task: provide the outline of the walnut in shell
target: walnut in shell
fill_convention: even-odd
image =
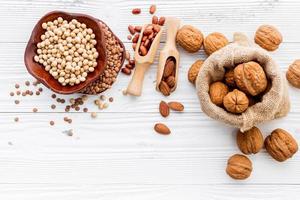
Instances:
[[[261,25],[256,32],[255,37],[255,42],[260,46],[265,49],[269,51],[273,51],[277,49],[282,41],[282,36],[280,32],[274,26],[268,25]]]
[[[209,92],[210,98],[213,103],[219,106],[222,106],[223,104],[223,99],[227,94],[229,91],[228,86],[223,83],[219,81],[217,82],[215,82],[210,85]]]
[[[243,112],[247,109],[249,105],[249,101],[245,93],[236,89],[235,89],[231,92],[230,92],[224,97],[223,102],[224,106],[228,112],[234,113],[239,114]]]
[[[227,71],[226,72],[224,76],[224,80],[227,85],[233,88],[236,86],[234,76],[234,71],[235,70],[231,69]]]
[[[240,150],[245,154],[255,154],[259,152],[262,148],[264,143],[263,136],[261,132],[257,127],[254,127],[249,130],[244,132],[238,131],[236,139],[237,140],[237,144]]]
[[[266,90],[267,85],[268,81],[267,80],[266,75],[263,69],[257,62],[251,61],[250,62],[244,63],[237,66],[234,70],[234,74],[235,82],[239,89],[248,94],[255,96]]]
[[[252,169],[252,163],[250,159],[243,155],[237,154],[235,154],[228,159],[227,164],[226,172],[230,177],[234,179],[243,180],[247,178],[251,175]]]
[[[300,60],[295,60],[289,67],[287,73],[286,72],[286,77],[290,84],[295,87],[300,89]]]
[[[282,162],[293,156],[298,150],[298,145],[295,139],[286,131],[282,129],[275,129],[265,140],[265,147],[268,153],[276,160],[280,162]]]
[[[197,60],[196,62],[192,64],[188,72],[188,80],[193,84],[195,84],[195,82],[201,67],[204,62],[203,60]]]
[[[195,53],[195,52],[199,51],[202,46],[203,42],[203,36],[202,32],[194,27],[189,25],[186,25],[179,29],[176,36],[176,40],[179,45],[187,51],[191,53]]]
[[[204,40],[204,49],[207,55],[209,55],[218,50],[222,48],[228,44],[229,43],[227,39],[223,34],[216,32],[209,34]]]

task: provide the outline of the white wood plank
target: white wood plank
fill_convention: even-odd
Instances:
[[[213,1],[207,0],[203,1],[189,0],[185,1],[177,0],[172,1],[155,1],[158,6],[158,10],[157,15],[164,16],[177,16],[185,23],[194,25],[201,29],[206,34],[216,31],[220,31],[229,36],[235,31],[242,31],[253,35],[258,26],[264,23],[270,23],[278,26],[284,36],[285,42],[300,42],[299,37],[300,30],[296,28],[300,23],[298,19],[300,5],[298,0],[288,1],[253,0],[245,1],[232,0],[230,1]],[[56,0],[46,1],[39,0],[35,1],[1,0],[1,4],[0,13],[1,20],[0,25],[6,29],[0,32],[0,42],[27,42],[28,39],[35,22],[47,12],[55,10],[61,10],[73,12],[80,12],[92,15],[106,21],[119,36],[126,41],[127,31],[128,24],[143,24],[149,21],[150,17],[148,13],[149,5],[154,2],[147,1],[135,1],[113,0],[108,3],[105,1],[88,1],[84,0],[76,1],[71,0],[61,1]],[[130,11],[134,7],[139,7],[143,9],[143,14],[139,16],[132,16]]]
[[[97,119],[92,120],[88,114],[84,115],[76,113],[67,115],[73,119],[73,125],[66,125],[62,118],[67,114],[59,113],[47,113],[25,114],[9,113],[0,115],[0,130],[6,130],[0,134],[0,172],[1,176],[0,183],[59,183],[70,184],[74,183],[107,184],[125,183],[132,184],[200,184],[237,183],[226,175],[225,171],[226,162],[229,156],[239,152],[235,143],[235,130],[211,120],[200,114],[172,114],[169,119],[161,119],[160,114],[142,113],[100,113]],[[242,183],[261,184],[299,184],[300,172],[298,165],[300,158],[298,153],[286,163],[279,163],[273,160],[266,152],[263,152],[251,157],[254,169],[252,177]],[[274,128],[281,127],[293,133],[296,139],[300,139],[297,115],[291,114],[289,119],[278,120],[266,124],[261,127],[265,135],[269,134]],[[158,121],[166,122],[172,130],[172,134],[168,136],[157,135],[153,130],[153,124]],[[74,128],[74,137],[69,137],[62,133],[65,129]],[[49,121],[55,119],[56,123],[55,127],[50,127]],[[21,117],[19,123],[12,122],[15,116]]]
[[[84,199],[93,200],[109,200],[113,199],[124,200],[146,200],[154,199],[167,200],[174,199],[205,200],[209,199],[220,200],[230,200],[234,199],[253,200],[283,200],[292,199],[298,196],[300,190],[299,185],[249,185],[245,184],[227,185],[156,185],[140,184],[136,185],[128,184],[114,184],[96,185],[85,183],[87,184],[1,184],[0,191],[0,198],[8,200],[38,200],[42,199],[61,200],[80,200]]]

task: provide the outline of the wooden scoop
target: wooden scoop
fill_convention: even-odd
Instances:
[[[178,30],[180,26],[180,20],[176,18],[172,17],[169,17],[166,19],[167,35],[166,43],[163,49],[160,53],[158,67],[157,75],[156,88],[159,92],[159,86],[162,80],[163,75],[167,59],[171,57],[175,58],[175,86],[172,88],[170,88],[170,91],[174,91],[176,89],[177,85],[178,76],[179,58],[180,58],[179,53],[176,46],[176,35]]]
[[[143,28],[136,46],[135,51],[134,58],[135,56],[135,71],[126,91],[126,93],[135,96],[140,96],[142,92],[143,82],[145,73],[153,62],[158,48],[159,46],[161,36],[163,31],[163,27],[160,27],[160,30],[155,37],[148,52],[145,56],[141,56],[139,53],[139,49],[141,44],[145,29],[148,25],[148,24],[143,27]]]

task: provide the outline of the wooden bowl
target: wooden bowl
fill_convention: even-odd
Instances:
[[[100,25],[97,19],[93,17],[84,14],[70,13],[58,11],[54,11],[47,14],[41,18],[35,26],[33,30],[25,51],[24,59],[26,67],[29,73],[46,86],[52,90],[57,93],[64,94],[70,94],[78,92],[97,79],[105,69],[107,57],[106,56],[105,39],[104,34]],[[36,54],[37,49],[37,45],[41,40],[40,36],[46,31],[42,27],[42,23],[55,20],[59,17],[63,17],[62,18],[68,21],[75,19],[82,23],[86,24],[88,28],[91,28],[96,36],[97,43],[95,48],[96,48],[99,55],[97,59],[97,65],[94,71],[89,73],[85,81],[73,86],[62,86],[50,73],[46,71],[42,65],[34,61],[34,57]]]

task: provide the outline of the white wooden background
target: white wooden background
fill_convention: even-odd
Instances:
[[[148,11],[150,3],[156,3],[158,8],[157,14],[161,16],[177,16],[183,23],[195,25],[205,34],[215,31],[223,32],[230,40],[234,31],[243,31],[252,39],[256,29],[260,24],[267,23],[277,25],[284,37],[284,42],[277,51],[272,54],[284,73],[293,60],[300,57],[300,2],[296,0],[232,0],[228,1],[218,0],[166,0],[157,2],[142,0],[131,1],[123,0],[104,1],[90,0],[0,0],[0,151],[0,200],[96,200],[100,199],[111,200],[128,199],[132,200],[207,199],[294,199],[300,196],[300,154],[284,163],[275,162],[264,150],[257,155],[251,157],[254,169],[251,177],[245,181],[236,181],[229,178],[224,171],[228,157],[239,152],[235,143],[235,129],[227,127],[210,119],[202,113],[193,87],[187,80],[186,76],[188,68],[197,58],[204,58],[203,51],[194,55],[189,55],[182,51],[178,89],[168,98],[164,98],[155,91],[153,82],[156,76],[155,64],[146,76],[143,96],[137,99],[123,96],[121,92],[126,86],[130,78],[121,74],[117,82],[110,91],[106,92],[106,96],[113,96],[115,100],[106,111],[99,111],[97,119],[91,120],[89,113],[64,113],[62,104],[54,111],[48,107],[54,102],[50,97],[52,93],[45,89],[41,96],[21,98],[21,103],[17,107],[14,103],[15,97],[10,97],[9,92],[14,90],[14,84],[33,79],[27,72],[23,63],[24,49],[33,27],[39,18],[49,11],[58,10],[86,13],[104,20],[125,43],[130,46],[126,39],[128,24],[142,24],[151,20]],[[261,126],[265,135],[269,134],[272,130],[279,127],[287,129],[300,141],[300,129],[299,125],[300,111],[300,91],[290,88],[292,109],[288,117],[265,124]],[[157,111],[158,103],[162,100],[178,100],[185,104],[186,110],[181,114],[173,114],[167,119],[162,119]],[[153,124],[159,121],[167,123],[173,131],[170,136],[162,136],[153,132]],[[133,7],[142,7],[143,15],[132,16],[130,12]],[[73,128],[75,134],[72,138],[62,134],[63,130]],[[65,115],[73,118],[73,125],[66,125],[62,119]],[[57,124],[53,127],[49,127],[49,121],[54,119]],[[32,107],[38,107],[39,113],[32,113]],[[20,123],[14,123],[14,117],[20,117]],[[97,111],[90,101],[90,111]]]

